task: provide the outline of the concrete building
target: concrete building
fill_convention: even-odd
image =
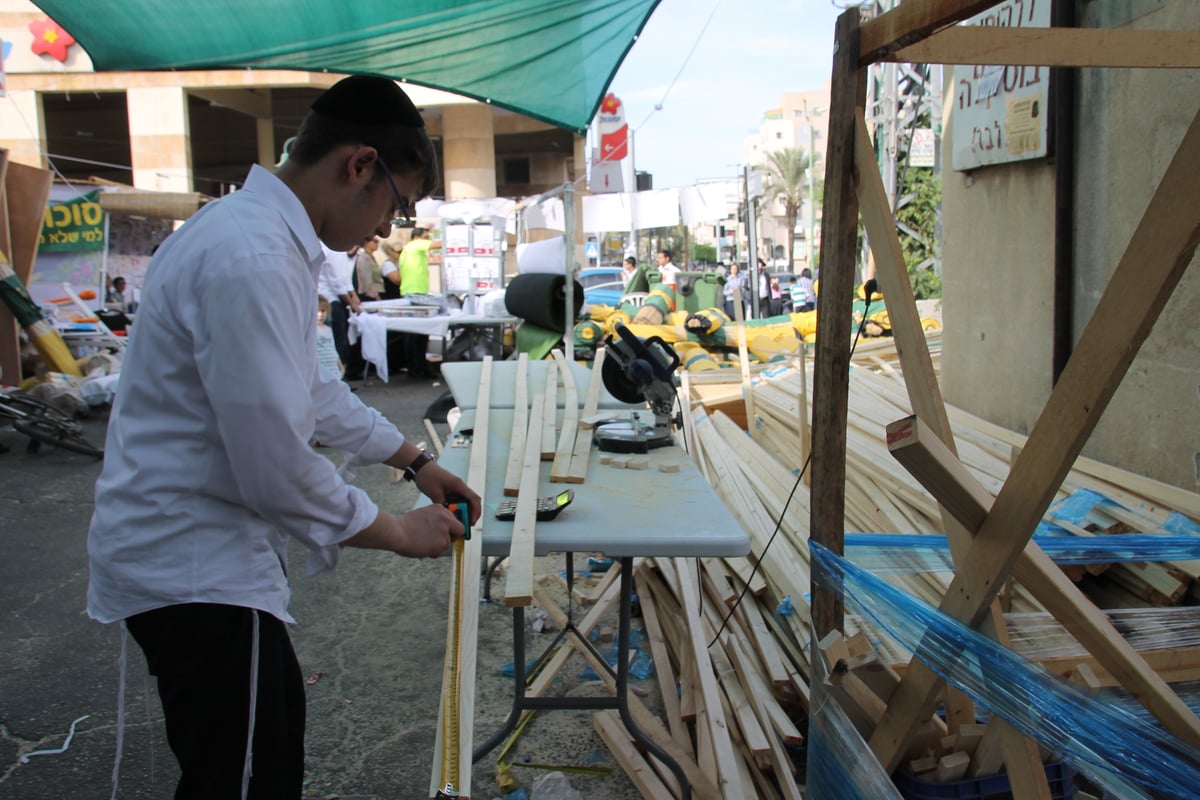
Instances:
[[[797,148],[807,153],[816,153],[813,186],[818,186],[823,177],[824,155],[827,146],[830,82],[826,80],[821,89],[786,93],[781,96],[779,106],[766,111],[758,129],[745,138],[743,163],[764,171],[770,153],[789,148]],[[779,199],[770,202],[762,201],[759,207],[759,253],[766,259],[781,259],[786,262],[787,231],[784,205]],[[808,265],[809,249],[807,245],[810,223],[814,233],[819,236],[820,206],[813,207],[810,219],[810,204],[806,201],[800,211],[794,243],[795,253],[794,263],[797,270]]]
[[[944,251],[942,389],[947,401],[1016,431],[1028,433],[1053,388],[1056,338],[1068,349],[1078,340],[1199,104],[1200,71],[1177,69],[1079,69],[1073,108],[1075,134],[1052,157],[943,174]],[[1084,449],[1084,455],[1193,491],[1200,486],[1200,270],[1193,260]],[[1200,30],[1200,6],[1192,3],[1133,4],[1108,2],[1084,4],[1077,23],[1081,27]],[[943,163],[950,165],[957,111],[950,72],[946,74],[948,124],[943,145]],[[1071,210],[1069,223],[1055,234],[1056,195]],[[1056,264],[1056,236],[1073,244],[1073,258]],[[1056,187],[1056,171],[1063,158],[1074,168],[1074,179]]]
[[[94,72],[88,55],[75,43],[57,53],[36,53],[30,25],[42,22],[46,16],[28,0],[0,0],[0,36],[6,47],[7,97],[0,118],[0,141],[14,161],[57,169],[66,179],[102,178],[143,189],[220,195],[241,183],[252,164],[274,165],[284,141],[295,132],[314,97],[342,76],[281,70],[216,70],[185,72]],[[442,91],[411,85],[405,88],[422,111],[438,150],[442,172],[441,191],[446,200],[536,194],[584,174],[584,138],[534,119]]]

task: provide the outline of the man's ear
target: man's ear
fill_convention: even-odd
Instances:
[[[349,156],[346,162],[348,175],[352,181],[372,178],[374,171],[375,163],[378,159],[378,154],[375,148],[367,146],[358,146]]]

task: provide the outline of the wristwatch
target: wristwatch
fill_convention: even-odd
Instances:
[[[422,450],[418,456],[403,470],[404,479],[411,482],[415,480],[417,472],[429,463],[436,460],[436,455],[428,450]]]

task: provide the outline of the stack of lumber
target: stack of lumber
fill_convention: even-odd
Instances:
[[[638,566],[638,589],[672,743],[687,753],[725,797],[795,797],[804,778],[803,759],[790,757],[805,728],[810,694],[809,494],[802,468],[808,454],[811,372],[799,357],[789,365],[728,376],[725,388],[709,373],[689,396],[696,408],[685,410],[685,439],[700,468],[750,537],[752,552],[747,559],[647,559]],[[891,340],[876,340],[857,351],[850,381],[845,525],[847,531],[943,533],[937,502],[888,452],[884,425],[912,414]],[[830,676],[826,684],[863,738],[869,738],[911,656],[882,632],[847,611],[845,634],[818,643]],[[1199,496],[1081,458],[1058,492],[1062,498],[1081,488],[1096,491],[1121,504],[1096,510],[1086,527],[1059,524],[1073,534],[1161,530],[1171,510],[1200,519]],[[955,780],[993,774],[1001,765],[999,725],[977,726],[972,719],[932,717],[908,751],[900,769],[924,780]],[[1016,651],[1089,688],[1113,681],[1046,613],[1020,584],[1012,581],[1001,597]],[[1196,590],[1196,563],[1095,566],[1067,571],[1092,587],[1107,582],[1128,605],[1178,603]],[[953,408],[947,408],[962,463],[988,492],[998,491],[1024,438]],[[1169,637],[1130,636],[1131,642],[1167,680],[1186,680],[1200,673],[1200,650],[1193,641],[1177,648]],[[910,594],[936,606],[953,576],[948,572],[919,572],[887,578]],[[734,405],[752,406],[751,425],[741,426],[724,410]],[[1148,632],[1163,624],[1153,608],[1140,611],[1137,625]],[[654,775],[653,763],[641,762],[626,769]],[[1050,646],[1042,646],[1032,631],[1044,631]],[[1188,610],[1168,608],[1158,614]]]

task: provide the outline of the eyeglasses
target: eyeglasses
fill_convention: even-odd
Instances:
[[[392,228],[412,228],[415,224],[411,218],[410,207],[408,202],[400,192],[384,160],[380,157],[377,161],[379,167],[393,193],[397,203],[397,210],[396,215],[391,222]]]

